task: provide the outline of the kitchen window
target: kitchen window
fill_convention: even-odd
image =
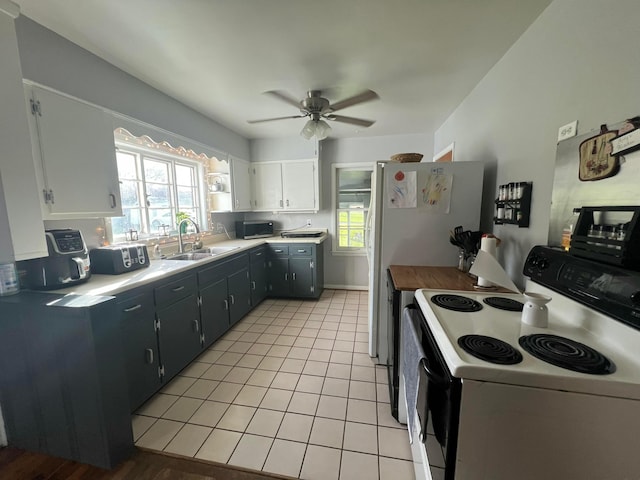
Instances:
[[[116,154],[121,194],[121,199],[124,217],[111,218],[113,241],[134,240],[138,237],[166,235],[177,230],[176,218],[179,213],[183,213],[202,225],[203,213],[201,194],[202,167],[198,162],[162,152],[154,152],[137,146],[118,144]]]
[[[373,166],[368,164],[333,164],[333,202],[335,237],[333,248],[334,253],[364,253],[366,237],[366,224],[372,193],[372,178]]]

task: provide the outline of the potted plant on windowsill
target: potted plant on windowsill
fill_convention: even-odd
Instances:
[[[180,233],[185,234],[186,232],[187,227],[187,223],[183,224],[180,227],[180,222],[185,219],[190,218],[190,215],[184,212],[180,211],[176,213],[176,223],[179,227],[180,229]]]

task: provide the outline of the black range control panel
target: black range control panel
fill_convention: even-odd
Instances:
[[[524,264],[523,274],[535,282],[560,293],[640,330],[640,272],[620,268],[586,259],[573,256],[561,249],[536,245],[530,252]]]

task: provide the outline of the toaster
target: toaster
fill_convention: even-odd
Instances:
[[[91,269],[94,274],[109,274],[114,275],[128,272],[149,266],[150,261],[146,245],[122,245],[120,246],[108,246],[91,249],[89,253],[91,262]]]

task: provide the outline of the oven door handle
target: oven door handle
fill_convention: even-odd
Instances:
[[[445,378],[432,372],[425,358],[420,360],[421,367],[424,371],[427,378],[430,382],[436,386],[445,390],[449,389],[451,382]]]

